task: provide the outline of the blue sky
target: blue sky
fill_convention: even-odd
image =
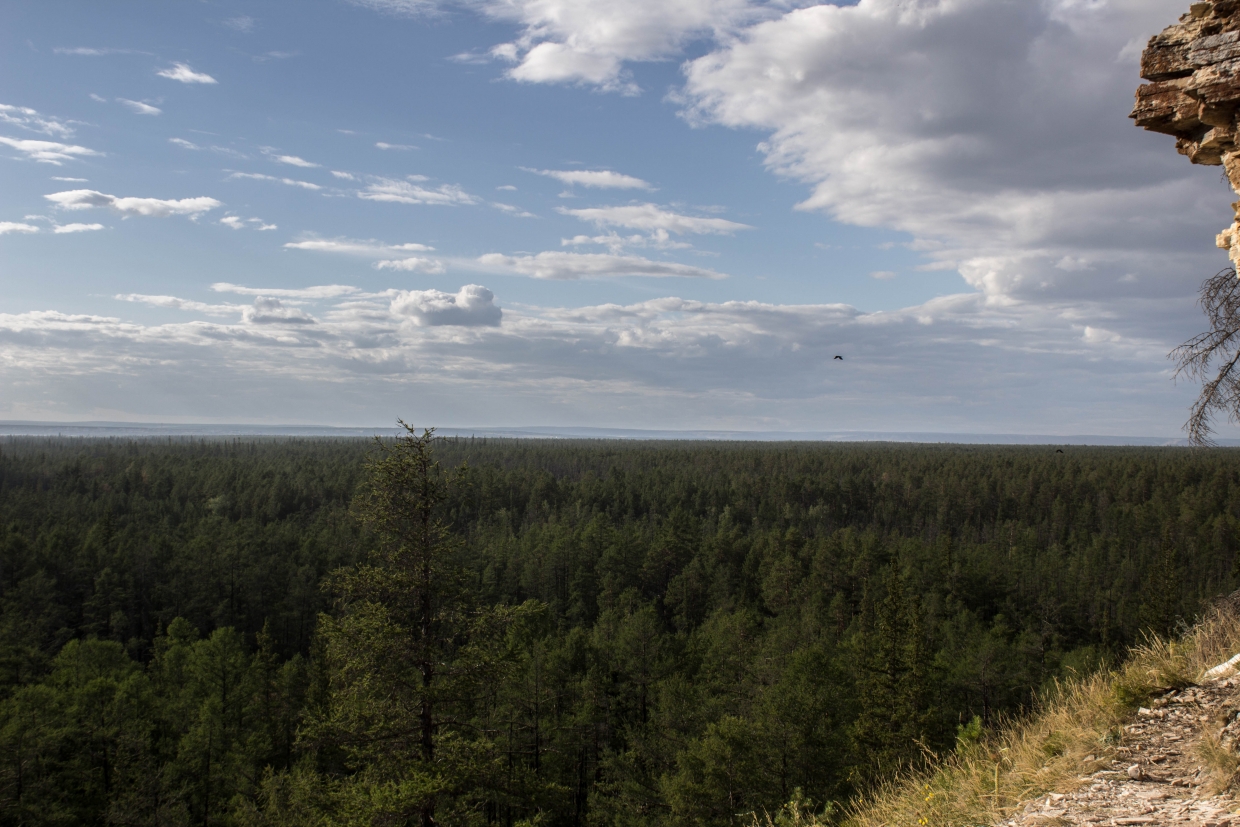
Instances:
[[[1171,383],[1166,351],[1197,331],[1194,287],[1227,261],[1212,245],[1233,197],[1214,169],[1189,166],[1166,137],[1142,133],[1127,121],[1141,44],[1183,11],[1170,2],[881,0],[843,6],[715,0],[372,0],[296,3],[11,4],[0,59],[0,418],[375,425],[402,417],[417,424],[1175,434],[1195,389]]]

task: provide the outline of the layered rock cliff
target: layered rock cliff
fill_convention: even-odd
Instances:
[[[1222,165],[1233,188],[1240,195],[1240,42],[1240,0],[1193,3],[1179,21],[1152,38],[1141,56],[1141,76],[1151,82],[1138,87],[1132,116],[1140,128],[1175,136],[1177,150],[1195,164]],[[1228,250],[1233,265],[1240,272],[1240,200],[1233,205],[1236,215],[1230,227],[1218,235],[1217,246]]]

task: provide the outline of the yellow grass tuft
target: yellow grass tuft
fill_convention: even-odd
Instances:
[[[1084,777],[1109,763],[1123,737],[1123,727],[1140,703],[1159,690],[1190,685],[1200,678],[1204,671],[1240,652],[1240,617],[1230,612],[1215,611],[1178,641],[1152,637],[1132,650],[1124,666],[1063,683],[1028,718],[1010,723],[997,734],[973,744],[964,744],[953,754],[937,761],[929,770],[894,779],[854,805],[840,820],[845,827],[970,827],[990,825],[1011,816],[1022,804],[1047,792],[1069,792],[1084,781]],[[778,813],[755,816],[752,827],[825,827],[826,822],[795,801]],[[1219,767],[1220,774],[1234,775],[1235,767]]]

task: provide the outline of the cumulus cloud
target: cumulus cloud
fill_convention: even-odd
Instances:
[[[202,147],[188,140],[174,137],[169,139],[169,142],[182,148],[196,151],[202,149]]]
[[[624,68],[624,62],[662,60],[675,56],[686,42],[704,36],[722,37],[765,12],[761,7],[744,0],[692,0],[670,3],[655,0],[513,0],[509,2],[483,2],[481,10],[492,18],[514,23],[522,28],[519,38],[491,49],[492,56],[514,63],[506,74],[515,80],[539,83],[580,83],[629,94],[639,91]]]
[[[663,231],[678,234],[730,234],[740,230],[753,229],[748,225],[720,218],[690,216],[672,212],[653,204],[645,204],[577,209],[560,208],[556,211],[603,227],[615,226],[648,231]]]
[[[194,218],[206,212],[221,206],[221,202],[209,197],[197,197],[174,200],[134,197],[119,197],[92,190],[80,189],[51,194],[43,196],[62,210],[79,210],[95,208],[110,208],[125,216],[166,217],[176,215],[184,215]]]
[[[102,153],[80,146],[48,141],[28,139],[16,139],[0,136],[0,145],[7,146],[25,155],[27,159],[60,166],[63,161],[90,156],[100,156]]]
[[[316,319],[299,308],[286,306],[279,299],[261,295],[256,297],[252,305],[242,308],[242,321],[250,324],[279,325],[311,325],[317,323]]]
[[[35,109],[5,104],[0,104],[0,122],[34,132],[63,138],[72,136],[74,130],[68,123],[53,117],[43,115]]]
[[[446,184],[434,189],[429,189],[407,180],[380,178],[357,194],[359,198],[376,201],[416,205],[420,204],[433,205],[468,205],[477,203],[478,199],[468,193],[459,186]],[[426,180],[420,176],[410,176],[410,178]]]
[[[483,268],[500,272],[511,272],[540,279],[557,280],[570,280],[629,276],[650,277],[683,277],[716,279],[727,278],[724,274],[712,270],[671,262],[657,261],[637,256],[605,254],[589,254],[548,251],[534,255],[510,256],[495,253],[483,255],[477,261]]]
[[[117,101],[137,114],[154,116],[162,114],[162,110],[155,106],[139,101],[121,98],[116,98]]]
[[[766,131],[769,137],[759,146],[771,171],[806,183],[812,191],[800,206],[857,225],[907,232],[930,266],[959,270],[970,285],[995,299],[1037,301],[1077,300],[1112,295],[1118,276],[1129,271],[1152,276],[1123,295],[1185,296],[1213,266],[1208,239],[1229,195],[1208,171],[1190,168],[1165,137],[1140,133],[1126,117],[1137,82],[1138,45],[1174,19],[1174,9],[1160,2],[1082,3],[996,3],[989,0],[867,0],[856,5],[820,5],[791,9],[757,24],[686,66],[685,114],[692,122]]]
[[[158,76],[189,84],[216,84],[217,82],[214,78],[207,74],[194,71],[190,66],[184,63],[177,62],[170,68],[164,69],[157,72]]]
[[[652,190],[653,186],[649,183],[636,177],[606,170],[589,171],[585,170],[543,170],[527,168],[521,168],[526,171],[553,178],[565,184],[596,188],[631,189]]]
[[[436,290],[414,291],[401,291],[391,300],[391,309],[394,314],[410,318],[419,326],[495,327],[501,325],[502,311],[494,302],[494,294],[485,287],[474,284],[464,285],[456,294],[447,293]]]
[[[28,234],[33,233],[37,233],[41,230],[38,226],[24,223],[4,221],[0,223],[0,235],[15,233]]]
[[[249,173],[235,172],[228,175],[228,180],[245,179],[278,182],[289,186],[293,186],[313,191],[322,190],[321,186],[313,183],[294,179],[279,177],[256,173]]]
[[[284,247],[288,249],[356,255],[368,257],[382,257],[405,252],[423,252],[434,251],[433,247],[418,243],[407,243],[391,245],[382,243],[375,240],[362,240],[342,238],[330,239],[309,238],[299,241],[286,243]]]
[[[422,257],[408,257],[403,259],[377,261],[372,266],[378,270],[391,270],[411,272],[440,273],[446,272],[442,262]]]

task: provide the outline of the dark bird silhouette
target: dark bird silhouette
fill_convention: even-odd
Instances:
[[[1064,453],[1062,449],[1056,449],[1056,453],[1062,454],[1063,453]]]
[[[835,355],[834,358],[834,360],[843,360],[843,357],[839,355]]]

